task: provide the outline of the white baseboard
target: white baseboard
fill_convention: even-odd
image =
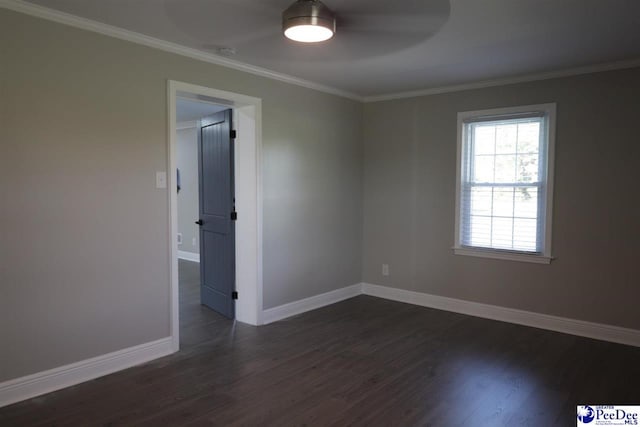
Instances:
[[[200,257],[199,253],[195,253],[184,251],[182,251],[178,250],[178,258],[181,259],[185,260],[199,263],[200,261]]]
[[[267,324],[351,298],[362,294],[431,308],[511,323],[617,343],[640,347],[640,331],[621,327],[565,318],[509,308],[364,283],[360,283],[269,309],[263,311],[263,323]],[[0,407],[8,405],[90,380],[144,363],[176,352],[171,336],[152,342],[143,344],[57,368],[0,383]]]
[[[309,311],[339,302],[362,294],[362,285],[360,283],[332,291],[289,303],[269,309],[263,311],[263,324],[267,324]]]
[[[363,294],[406,303],[479,317],[575,335],[606,341],[640,347],[640,331],[621,327],[566,318],[486,304],[439,296],[364,283],[362,284]]]
[[[171,336],[159,340],[143,344],[78,362],[27,376],[0,383],[0,407],[8,405],[90,380],[144,363],[174,353]]]

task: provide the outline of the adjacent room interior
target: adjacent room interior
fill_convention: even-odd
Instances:
[[[227,318],[204,304],[201,294],[201,248],[204,244],[200,238],[200,187],[199,166],[200,150],[198,134],[201,130],[202,120],[229,109],[230,107],[201,99],[191,99],[187,97],[178,97],[176,101],[176,141],[175,145],[177,224],[176,242],[178,246],[179,319],[182,326],[180,337],[180,347],[184,349],[202,343],[206,338],[214,334],[213,324],[223,322]],[[230,269],[233,260],[227,259]]]
[[[0,210],[0,425],[246,425],[559,426],[591,423],[596,405],[640,405],[640,337],[637,175],[640,84],[640,3],[624,0],[568,0],[563,2],[438,0],[421,2],[278,0],[123,2],[54,0],[0,0],[0,166],[4,177]]]

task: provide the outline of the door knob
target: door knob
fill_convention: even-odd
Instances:
[[[203,224],[203,222],[200,218],[199,220],[195,221],[195,225],[196,224],[200,226],[204,225]]]

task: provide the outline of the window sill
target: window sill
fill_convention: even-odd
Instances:
[[[553,258],[549,256],[533,254],[529,254],[512,252],[491,250],[491,249],[472,248],[454,247],[454,254],[459,255],[479,257],[514,261],[544,264],[549,264]]]

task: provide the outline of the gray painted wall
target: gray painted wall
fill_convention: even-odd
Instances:
[[[0,97],[0,169],[3,175],[0,209],[0,340],[2,347],[0,382],[169,336],[168,191],[155,189],[155,171],[166,169],[166,80],[172,79],[263,98],[264,308],[269,308],[361,281],[598,322],[640,328],[637,250],[639,205],[627,200],[637,193],[635,166],[640,155],[635,124],[640,96],[640,69],[628,70],[364,105],[345,99],[205,63],[0,9]],[[455,195],[456,112],[460,111],[556,101],[558,108],[553,254],[558,258],[549,266],[456,256],[452,254]],[[390,277],[380,276],[382,262],[390,264]]]
[[[169,273],[168,191],[155,189],[155,171],[167,170],[167,79],[171,79],[259,97],[263,99],[264,291],[265,309],[360,282],[361,271],[362,166],[361,103],[221,67],[0,9],[0,50],[2,57],[0,88],[0,169],[2,173],[0,213],[0,340],[2,347],[0,382],[169,336]]]
[[[640,88],[640,68],[625,70],[364,105],[364,227],[363,278],[365,282],[438,295],[639,329],[640,269],[637,242],[640,237],[640,212],[637,165],[640,158],[638,127]],[[457,112],[547,102],[557,102],[557,126],[552,255],[558,258],[549,265],[542,265],[453,255],[454,229]],[[381,263],[390,263],[390,277],[381,276]]]
[[[199,254],[199,227],[194,223],[199,217],[198,164],[198,136],[196,127],[177,130],[176,147],[176,166],[180,171],[181,185],[181,189],[177,196],[178,232],[182,234],[182,244],[178,244],[178,250]]]

